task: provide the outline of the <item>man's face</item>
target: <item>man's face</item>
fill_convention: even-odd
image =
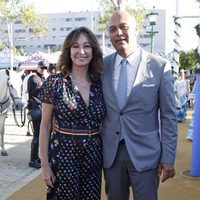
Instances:
[[[45,68],[38,66],[37,69],[38,73],[43,74],[44,74],[44,72]]]
[[[132,53],[137,49],[137,41],[138,29],[134,18],[127,13],[126,12],[118,11],[120,12],[116,12],[111,18],[109,22],[108,29],[110,39],[112,43],[116,50],[121,56],[126,57]]]

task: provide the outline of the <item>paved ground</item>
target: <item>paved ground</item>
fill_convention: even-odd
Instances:
[[[32,137],[33,136],[26,136],[27,128],[27,126],[20,128],[16,126],[14,120],[13,116],[11,112],[8,113],[8,117],[6,120],[5,133],[5,147],[9,155],[4,157],[0,155],[0,199],[2,200],[4,199],[15,191],[17,190],[25,184],[31,179],[39,175],[39,171],[28,167],[28,165],[30,154],[30,145]]]
[[[8,150],[9,156],[5,157],[0,156],[0,200],[45,200],[45,186],[42,181],[40,174],[40,170],[35,170],[28,167],[28,163],[30,150],[30,145],[31,137],[26,137],[26,128],[16,128],[13,121],[9,117],[6,124],[6,146]],[[175,178],[170,180],[163,184],[160,184],[159,193],[159,200],[200,200],[200,177],[196,178],[188,176],[182,173],[184,169],[188,170],[190,169],[190,165],[192,142],[185,140],[185,138],[190,119],[189,117],[185,123],[179,123],[179,135],[177,152],[176,169],[177,174]],[[103,182],[102,193],[102,200],[106,200],[104,189],[104,184]],[[190,118],[190,112],[189,115]]]

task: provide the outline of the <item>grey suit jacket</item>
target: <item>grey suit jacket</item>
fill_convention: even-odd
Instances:
[[[156,168],[160,162],[173,164],[175,160],[175,156],[177,141],[177,125],[175,103],[175,96],[173,86],[173,80],[171,72],[171,67],[167,61],[159,57],[148,53],[141,49],[141,54],[142,54],[135,79],[133,83],[132,90],[123,109],[121,111],[118,104],[115,89],[114,91],[113,78],[114,68],[116,53],[110,55],[104,58],[104,71],[102,77],[103,91],[107,112],[102,128],[103,149],[104,167],[109,169],[112,165],[116,155],[120,139],[120,127],[123,126],[125,133],[124,137],[129,155],[133,164],[138,171],[142,171]]]

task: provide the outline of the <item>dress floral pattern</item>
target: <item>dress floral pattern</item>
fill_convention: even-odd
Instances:
[[[101,186],[102,158],[102,146],[100,134],[92,136],[88,134],[83,136],[73,135],[66,135],[52,130],[49,148],[49,160],[56,179],[55,188],[48,188],[47,193],[47,199],[52,200],[81,200],[85,199],[92,200],[100,200]],[[105,113],[105,105],[103,99],[101,83],[100,81],[95,82],[90,85],[89,102],[88,107],[85,103],[80,93],[74,84],[70,75],[64,76],[62,73],[58,74],[50,75],[44,83],[41,90],[40,97],[42,102],[54,105],[54,122],[58,127],[76,130],[87,130],[100,129],[101,124]]]

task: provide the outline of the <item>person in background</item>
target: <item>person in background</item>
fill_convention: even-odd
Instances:
[[[29,75],[31,72],[30,70],[24,70],[23,74],[21,76],[22,81],[23,81],[25,77]]]
[[[181,122],[186,120],[186,116],[189,105],[188,106],[188,101],[187,96],[189,95],[190,91],[190,87],[189,80],[185,79],[185,74],[184,69],[181,69],[178,78],[175,80],[174,85],[175,97],[177,112],[177,119],[180,123]]]
[[[40,94],[40,98],[42,102],[42,119],[40,131],[40,152],[42,167],[42,176],[45,183],[48,187],[47,194],[47,199],[74,199],[100,200],[101,188],[102,160],[102,146],[100,134],[100,129],[105,113],[105,107],[103,99],[100,77],[102,70],[102,52],[94,34],[88,28],[80,27],[69,33],[64,42],[60,59],[57,66],[60,72],[49,76],[42,86],[42,90]]]
[[[56,64],[50,63],[49,64],[47,71],[49,74],[50,75],[51,74],[55,74],[56,72]]]
[[[38,64],[37,68],[36,73],[32,74],[32,76],[30,76],[27,82],[28,100],[28,104],[27,106],[28,110],[32,110],[37,108],[41,103],[38,97],[38,95],[39,93],[44,80],[43,74],[45,69],[47,69],[47,65],[45,62],[41,61]],[[39,148],[39,133],[41,120],[41,116],[40,116],[36,119],[32,119],[33,131],[33,138],[31,144],[31,152],[29,166],[34,168],[39,169],[41,166],[38,150]]]
[[[177,141],[177,126],[175,100],[173,86],[173,79],[170,65],[165,59],[149,53],[140,48],[137,43],[138,29],[135,18],[125,11],[117,11],[111,17],[108,24],[108,31],[110,39],[116,51],[116,52],[104,58],[103,72],[102,77],[102,84],[104,99],[106,106],[106,116],[103,123],[102,130],[105,187],[108,200],[128,200],[130,187],[132,188],[134,200],[158,200],[157,193],[159,183],[159,178],[161,178],[161,182],[165,182],[166,180],[175,176],[174,164],[175,160]]]
[[[193,140],[194,124],[194,116],[195,114],[194,105],[196,90],[196,84],[195,82],[192,90],[188,97],[188,98],[190,101],[191,108],[193,109],[192,112],[192,114],[189,126],[187,133],[186,139],[191,141]]]

